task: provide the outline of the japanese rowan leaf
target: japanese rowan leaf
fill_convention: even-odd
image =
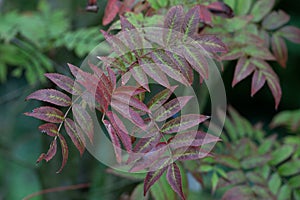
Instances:
[[[235,1],[236,5],[235,6],[236,14],[240,15],[244,15],[248,14],[248,11],[249,13],[251,6],[252,8],[253,0],[248,0],[246,1]]]
[[[183,193],[182,186],[181,173],[179,168],[176,163],[174,163],[170,165],[169,164],[166,175],[168,182],[174,191],[184,200],[185,198],[184,194]]]
[[[174,41],[174,36],[176,36],[176,32],[181,32],[182,25],[184,17],[184,13],[183,8],[182,6],[175,6],[171,8],[170,8],[167,14],[166,15],[164,22],[164,26],[163,39],[166,44],[170,44],[172,42],[170,41]]]
[[[216,157],[218,158],[216,159],[217,163],[221,163],[220,164],[230,168],[236,169],[240,169],[241,165],[238,159],[233,156],[221,155]]]
[[[290,157],[294,152],[294,148],[293,146],[285,145],[281,147],[272,152],[272,159],[269,163],[272,165],[276,165],[282,162]]]
[[[209,152],[207,152],[198,147],[192,147],[186,148],[188,147],[181,147],[183,148],[178,148],[173,151],[172,153],[173,160],[185,161],[188,160],[198,160],[208,156],[209,154]]]
[[[143,58],[145,59],[140,59],[138,60],[139,64],[145,73],[154,80],[161,85],[167,88],[171,87],[170,86],[168,79],[166,75],[163,71],[160,70],[159,66],[155,64],[152,60],[153,59]]]
[[[110,77],[107,76],[99,67],[100,66],[97,66],[91,63],[89,63],[89,66],[94,73],[98,79],[98,85],[100,81],[101,82],[101,86],[106,89],[107,93],[111,94],[113,90],[114,87],[112,81],[116,82],[115,80],[111,80]],[[115,74],[112,72],[109,73],[113,76]],[[112,77],[112,79],[117,79],[114,77]]]
[[[196,5],[187,12],[184,18],[182,26],[182,31],[184,34],[184,40],[188,37],[190,37],[194,35],[197,31],[200,21],[200,12],[199,14],[200,6],[198,5]]]
[[[158,93],[152,98],[150,100],[147,104],[147,105],[149,109],[149,110],[154,111],[161,107],[164,103],[168,100],[175,90],[177,86],[173,86],[171,87],[169,88],[171,89],[166,89]]]
[[[294,160],[287,162],[281,165],[278,169],[278,173],[282,176],[290,176],[296,174],[300,172],[300,160]]]
[[[179,97],[172,100],[168,102],[162,106],[155,112],[153,116],[155,120],[160,122],[165,120],[171,117],[177,113],[181,110],[183,109],[183,108],[188,102],[192,97],[193,96],[186,96],[182,97]]]
[[[277,11],[274,11],[266,16],[263,21],[262,24],[263,27],[268,30],[273,30],[278,28],[282,26],[287,23],[290,19],[290,16],[283,11],[281,10]]]
[[[144,180],[144,197],[148,191],[153,184],[160,178],[165,171],[166,171],[167,167],[163,167],[165,168],[158,169],[157,171],[152,171],[148,172]]]
[[[116,132],[116,133],[120,139],[125,148],[127,152],[131,152],[132,148],[131,139],[125,126],[121,120],[116,114],[110,111],[106,113],[106,114],[113,128]]]
[[[58,134],[58,129],[57,125],[51,123],[47,123],[42,125],[41,124],[38,128],[42,133],[46,133],[46,134],[52,137],[56,137],[59,133]]]
[[[115,72],[109,67],[107,67],[107,69],[110,80],[112,87],[114,90],[116,88],[116,84],[117,80]]]
[[[201,22],[207,25],[212,26],[212,14],[209,10],[207,6],[202,5],[201,4],[199,8],[200,22]]]
[[[230,18],[234,17],[234,14],[232,9],[226,4],[222,2],[214,2],[212,3],[207,6],[210,12],[214,13],[213,14],[228,18]]]
[[[76,86],[76,85],[72,79],[66,76],[60,74],[54,73],[47,73],[44,75],[60,88],[71,94],[76,95],[80,94],[80,92]]]
[[[116,16],[117,15],[119,11],[121,6],[121,2],[118,0],[108,0],[104,13],[104,16],[102,20],[102,24],[105,26],[106,25],[113,21]]]
[[[171,60],[177,67],[177,69],[179,69],[184,77],[189,83],[190,84],[192,84],[194,79],[194,75],[193,70],[190,65],[185,58],[181,56],[171,52],[166,52],[168,56],[169,56]]]
[[[168,55],[166,51],[162,50],[158,50],[154,52],[151,52],[151,57],[154,61],[160,68],[161,70],[171,78],[187,86],[191,84],[186,79],[181,72],[179,67],[173,63],[171,59]]]
[[[248,16],[250,15],[246,16],[237,16],[231,19],[226,19],[224,26],[225,29],[229,32],[236,32],[236,31],[244,29],[251,21],[252,20],[252,16]]]
[[[228,52],[221,56],[221,60],[223,61],[230,60],[234,60],[239,59],[242,55],[243,57],[244,51],[243,53],[242,49],[238,48],[233,48],[235,49],[230,49]]]
[[[237,65],[235,69],[233,81],[232,83],[232,87],[233,87],[238,83],[247,77],[255,70],[255,66],[250,62],[250,60],[245,57],[241,57],[238,61]]]
[[[56,123],[61,123],[64,119],[64,115],[61,111],[56,108],[47,106],[43,106],[35,109],[31,112],[24,113],[25,115],[33,117],[47,122]]]
[[[207,116],[196,114],[187,114],[189,115],[184,115],[171,120],[165,123],[161,129],[162,132],[167,134],[174,133],[175,133],[186,130],[192,127],[196,126],[210,118]]]
[[[55,105],[62,106],[66,107],[71,105],[71,98],[65,94],[57,90],[51,89],[41,89],[29,95],[25,100],[34,99],[47,102],[48,102]]]
[[[266,78],[262,72],[263,71],[258,70],[257,69],[254,73],[252,80],[251,92],[251,96],[253,96],[262,88],[266,81]]]
[[[84,109],[81,105],[75,104],[72,107],[73,115],[76,121],[88,138],[91,144],[93,144],[94,132],[94,126],[92,118],[85,108]]]
[[[258,167],[260,167],[266,164],[271,158],[269,155],[263,155],[259,156],[255,155],[256,156],[252,156],[244,158],[244,159],[241,163],[241,167],[242,165],[243,169],[247,169],[246,170]]]
[[[236,186],[226,191],[222,198],[222,200],[230,200],[243,199],[248,200],[253,199],[255,198],[253,193],[250,187],[244,186]]]
[[[246,54],[255,58],[257,58],[265,60],[275,60],[275,58],[267,48],[259,46],[251,45],[250,45],[246,47],[245,46],[244,51]]]
[[[123,93],[117,93],[112,96],[113,99],[121,102],[127,105],[133,106],[132,107],[142,111],[144,111],[148,113],[150,112],[148,108],[145,104],[135,97],[131,95]]]
[[[174,149],[184,147],[198,147],[207,144],[220,141],[220,138],[204,132],[200,131],[186,131],[188,132],[179,133],[174,137],[172,139],[169,144],[170,144],[170,148]]]
[[[296,27],[290,26],[286,26],[282,28],[277,31],[277,33],[281,36],[282,36],[288,40],[295,43],[300,44],[300,29]]]
[[[200,35],[196,37],[194,37],[194,38],[201,47],[205,50],[209,52],[215,53],[220,52],[228,52],[228,50],[225,44],[218,38],[214,35]]]
[[[60,134],[59,133],[59,138],[61,146],[62,154],[62,163],[60,169],[55,173],[60,173],[63,169],[67,162],[68,158],[68,148],[65,138]]]
[[[120,163],[122,162],[122,153],[121,144],[119,139],[116,133],[116,132],[109,121],[107,120],[103,120],[104,125],[105,125],[111,140],[115,154],[117,162]]]
[[[112,108],[116,110],[119,113],[125,118],[129,120],[136,125],[140,127],[144,127],[144,121],[139,114],[139,113],[134,110],[126,103],[113,99],[111,102],[111,104]]]
[[[42,160],[46,160],[46,162],[50,161],[55,155],[57,151],[57,142],[55,138],[51,143],[49,148],[46,154],[44,153],[41,154],[39,158],[38,158],[36,162],[38,163],[42,161]]]
[[[275,1],[276,0],[259,0],[258,2],[257,0],[253,7],[251,11],[251,14],[253,17],[252,21],[254,22],[258,22],[262,20],[272,9],[274,7]]]
[[[80,136],[80,133],[79,135],[75,124],[74,121],[69,118],[66,118],[65,123],[64,121],[64,126],[67,133],[71,139],[73,143],[77,149],[80,153],[81,157],[83,154],[85,149],[85,145]]]
[[[148,84],[148,79],[146,74],[140,66],[135,66],[137,67],[134,67],[130,70],[132,75],[139,85],[143,87],[148,91],[150,91]]]
[[[290,189],[289,185],[283,185],[280,189],[278,193],[278,200],[292,199],[291,198],[291,187]]]
[[[273,33],[271,40],[271,45],[273,53],[278,62],[282,67],[286,67],[286,65],[288,58],[288,52],[286,44],[284,40],[280,37],[274,34]]]
[[[185,58],[190,64],[193,69],[198,72],[201,77],[205,79],[208,79],[209,73],[208,75],[209,71],[208,63],[205,57],[200,50],[194,47],[183,46],[183,54]]]
[[[119,86],[121,87],[117,87],[114,91],[114,94],[127,94],[133,96],[143,93],[146,91],[145,89],[141,87],[129,86]]]

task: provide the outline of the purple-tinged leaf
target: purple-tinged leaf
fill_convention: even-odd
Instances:
[[[207,25],[212,26],[212,18],[211,13],[207,7],[208,6],[200,5],[199,9],[200,21],[201,22]]]
[[[207,144],[220,141],[222,140],[220,138],[204,132],[200,131],[187,131],[189,132],[180,133],[176,134],[176,135],[170,142],[170,148],[175,149],[183,147],[198,147]]]
[[[283,11],[281,10],[277,11],[274,11],[266,16],[263,21],[262,24],[263,27],[268,30],[274,30],[282,26],[287,23],[290,19],[290,16]]]
[[[133,96],[143,93],[146,91],[144,88],[132,86],[119,86],[121,87],[117,87],[114,92],[114,94],[121,94],[119,93],[127,94]]]
[[[84,109],[81,105],[75,104],[74,104],[72,108],[73,114],[74,117],[76,121],[81,128],[84,133],[85,134],[86,134],[91,144],[93,144],[94,132],[94,126],[93,121],[91,117],[88,112],[87,112],[85,108]]]
[[[182,183],[180,170],[176,163],[174,163],[169,166],[168,167],[166,177],[168,182],[172,188],[181,198],[181,199],[185,200],[185,197],[182,190]]]
[[[202,78],[207,79],[208,79],[209,74],[209,70],[208,63],[205,57],[202,52],[198,48],[192,47],[183,46],[183,54],[185,58],[190,64],[193,69],[197,71]]]
[[[285,42],[282,38],[278,36],[273,34],[271,40],[271,44],[273,53],[278,62],[281,66],[285,68],[288,58],[288,52],[287,47]]]
[[[251,96],[253,96],[262,88],[266,81],[266,78],[262,72],[263,71],[257,70],[255,70],[252,80],[251,92]]]
[[[273,70],[269,64],[263,60],[257,59],[251,59],[251,62],[261,70],[264,75],[262,75],[266,78],[262,78],[266,80],[269,87],[275,100],[275,108],[277,109],[278,106],[280,102],[282,96],[282,92],[279,79],[277,75]]]
[[[55,173],[60,173],[63,169],[67,162],[68,158],[68,148],[65,138],[60,134],[59,133],[59,138],[61,146],[62,154],[62,163],[60,169]]]
[[[37,160],[36,163],[38,163],[43,160],[46,160],[46,162],[50,161],[55,155],[57,151],[57,142],[55,138],[51,143],[49,149],[46,154],[44,153],[41,154]]]
[[[64,119],[64,114],[59,110],[53,107],[45,106],[34,109],[32,112],[28,112],[24,113],[26,116],[30,116],[47,122],[56,123],[61,123]]]
[[[167,134],[174,133],[175,133],[186,130],[190,128],[198,125],[208,119],[210,118],[207,116],[196,114],[187,114],[189,115],[184,115],[171,120],[165,123],[161,129],[162,132]]]
[[[268,48],[269,50],[270,44],[270,36],[268,32],[262,29],[261,31],[260,29],[259,36],[263,41],[264,47]]]
[[[130,71],[132,75],[139,85],[143,87],[148,91],[150,91],[148,84],[149,83],[148,80],[147,76],[143,70],[140,66],[135,66],[137,67],[133,67]]]
[[[296,27],[290,26],[286,26],[282,28],[276,32],[281,36],[282,36],[288,40],[295,43],[300,44],[300,29]]]
[[[102,20],[102,24],[105,26],[109,24],[109,23],[113,21],[114,17],[115,18],[119,11],[121,7],[121,2],[118,0],[108,0],[105,10],[103,19]]]
[[[173,63],[171,59],[164,50],[158,50],[156,51],[151,53],[151,56],[154,61],[160,68],[163,72],[173,79],[178,81],[187,86],[191,85],[190,84],[189,81],[185,78],[181,72],[179,67]]]
[[[255,66],[250,62],[250,60],[245,57],[241,57],[238,61],[237,65],[235,69],[234,78],[232,83],[232,87],[233,87],[238,83],[244,79],[248,76],[255,70]]]
[[[199,9],[200,11],[200,6],[198,5],[196,5],[187,12],[183,21],[182,28],[182,30],[184,34],[184,40],[188,37],[190,37],[194,35],[197,31],[199,26],[200,20],[200,14]]]
[[[94,65],[91,63],[89,63],[90,68],[92,69],[98,79],[98,81],[102,83],[102,84],[109,94],[111,94],[113,90],[113,86],[112,81],[98,66]],[[115,79],[115,77],[112,78]],[[112,73],[114,74],[113,71]]]
[[[144,127],[145,126],[144,121],[139,114],[135,111],[127,104],[114,99],[113,99],[111,103],[112,108],[116,110],[118,112],[125,118],[129,120],[136,125],[140,127]]]
[[[71,98],[65,94],[57,90],[51,89],[41,89],[29,95],[25,100],[34,99],[51,103],[55,105],[61,106],[65,106],[66,107],[71,105]]]
[[[71,78],[68,77],[57,73],[47,73],[44,75],[60,88],[71,94],[75,95],[79,95],[81,93],[78,87]]]
[[[172,100],[168,102],[161,107],[153,114],[153,119],[154,117],[155,121],[159,121],[160,122],[165,120],[171,117],[181,110],[188,102],[192,97],[193,96],[185,96],[183,97],[179,97]]]
[[[181,32],[182,25],[184,16],[183,6],[175,6],[171,8],[170,8],[167,14],[166,15],[164,22],[164,26],[165,30],[163,33],[163,39],[164,43],[168,45],[169,44],[173,41],[174,41],[174,37],[178,34],[177,33]]]
[[[112,98],[115,100],[119,101],[127,105],[129,105],[137,109],[145,112],[150,113],[150,112],[147,106],[142,102],[140,100],[129,94],[123,93],[115,93],[117,94],[113,94]]]
[[[149,110],[154,111],[161,107],[170,97],[173,93],[177,87],[178,86],[173,86],[171,87],[169,88],[171,89],[166,89],[156,94],[147,104],[147,105],[149,109]]]
[[[227,53],[222,56],[221,55],[221,59],[222,61],[231,60],[235,60],[241,57],[242,55],[243,57],[243,53],[242,49],[238,48],[234,49],[231,49],[227,52],[229,53]]]
[[[262,20],[272,9],[274,7],[275,1],[276,0],[258,0],[254,5],[251,11],[251,14],[253,17],[252,21],[254,22],[258,22]]]
[[[225,44],[218,38],[214,35],[198,35],[194,37],[194,38],[201,47],[205,50],[209,52],[214,53],[220,52],[224,53],[228,52],[228,50]]]
[[[234,17],[234,14],[232,9],[226,4],[222,2],[214,2],[212,3],[207,6],[210,12],[211,12],[216,15],[224,17],[230,18]]]
[[[114,150],[117,162],[120,163],[122,162],[122,151],[120,141],[118,137],[117,136],[116,132],[109,121],[107,120],[103,120],[104,125],[105,125],[111,140]]]
[[[116,132],[116,133],[122,142],[127,152],[131,152],[132,147],[131,140],[131,139],[126,128],[121,120],[117,115],[110,111],[106,113],[106,114],[112,126]]]
[[[83,154],[85,149],[85,145],[80,136],[77,132],[76,126],[73,120],[66,118],[65,122],[64,123],[65,129],[67,133],[71,139],[73,143],[80,153],[81,157]]]
[[[181,72],[185,78],[189,82],[190,86],[192,84],[194,79],[194,75],[193,70],[190,65],[186,60],[185,58],[180,56],[175,53],[167,52],[167,54],[171,59],[172,61],[177,67]]]
[[[58,129],[57,125],[51,123],[47,123],[42,125],[41,124],[38,128],[42,133],[46,133],[46,134],[52,137],[56,137],[59,133],[58,134]]]
[[[247,200],[254,199],[256,198],[253,193],[253,192],[250,187],[246,186],[236,186],[226,191],[222,198],[222,200],[232,200],[243,199]]]
[[[112,87],[114,90],[116,87],[116,83],[117,81],[115,72],[109,67],[107,67],[107,69],[110,80]]]
[[[126,67],[121,58],[122,57],[115,57],[117,58],[105,56],[98,56],[96,57],[104,63],[104,66],[118,69],[124,72],[126,72]]]
[[[158,65],[155,64],[152,60],[153,59],[146,58],[142,58],[138,60],[140,66],[146,74],[158,83],[167,88],[171,87],[170,86],[168,79],[164,72],[161,71]]]
[[[245,46],[244,51],[246,54],[255,58],[266,60],[276,60],[276,59],[267,48],[261,46],[251,45],[246,47]]]
[[[198,160],[208,156],[209,154],[209,152],[207,152],[198,147],[192,147],[186,148],[188,147],[181,147],[183,148],[178,148],[172,152],[173,154],[173,160],[185,161],[188,160]]]
[[[131,77],[132,73],[130,71],[124,74],[122,74],[121,79],[122,86],[125,86],[127,84]]]
[[[156,171],[152,171],[148,172],[144,180],[144,197],[148,191],[153,184],[160,178],[165,171],[166,171],[167,167],[162,167],[164,168],[161,168]]]

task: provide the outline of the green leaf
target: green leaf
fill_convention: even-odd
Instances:
[[[272,9],[275,3],[275,0],[258,0],[254,5],[252,9],[251,13],[253,17],[252,21],[254,22],[258,22],[262,20]]]
[[[285,163],[278,168],[278,173],[283,176],[289,176],[297,173],[300,172],[300,160],[295,160]]]
[[[288,185],[283,185],[280,189],[278,196],[278,198],[276,199],[281,200],[287,200],[291,199],[291,190]]]
[[[272,153],[272,158],[269,163],[272,165],[276,165],[280,163],[288,158],[293,154],[294,150],[293,146],[287,145],[281,147],[280,148],[273,152]]]
[[[235,32],[242,29],[248,24],[249,24],[252,19],[252,17],[250,16],[238,16],[236,17],[235,17],[231,19],[226,19],[224,25],[225,30],[227,30],[229,32]]]
[[[172,189],[170,185],[169,185],[167,180],[165,176],[162,176],[151,188],[150,190],[151,194],[154,198],[156,200],[160,200],[173,199],[175,200],[177,195],[176,194]]]
[[[293,188],[299,188],[300,186],[300,175],[296,175],[298,176],[295,176],[289,179],[288,181],[288,185],[292,187]]]
[[[270,190],[272,193],[272,194],[276,195],[278,192],[281,185],[281,180],[280,176],[276,173],[274,173],[271,177],[269,181],[268,180],[268,185]]]
[[[249,13],[247,12],[249,12],[252,5],[252,2],[254,1],[250,0],[245,0],[243,1],[237,0],[236,3],[235,9],[237,14],[240,15],[245,15]]]

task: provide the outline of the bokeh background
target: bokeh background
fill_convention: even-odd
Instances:
[[[97,14],[85,12],[86,0],[67,0],[63,1],[55,0],[32,0],[28,1],[20,0],[0,0],[0,134],[0,199],[21,199],[30,194],[44,189],[81,184],[89,184],[87,188],[50,193],[32,199],[102,199],[107,200],[116,199],[132,190],[137,182],[120,178],[106,172],[107,167],[98,162],[87,152],[81,157],[73,145],[69,145],[70,150],[68,163],[62,173],[58,174],[54,173],[60,168],[61,158],[59,153],[48,163],[34,164],[41,152],[46,152],[51,139],[39,132],[37,128],[41,121],[24,116],[23,114],[42,104],[35,101],[26,102],[25,97],[37,89],[51,87],[51,83],[44,79],[42,75],[45,71],[53,71],[68,74],[66,63],[71,63],[75,65],[79,65],[87,53],[103,39],[98,30],[108,28],[101,25],[104,9],[106,4],[106,0],[98,0],[99,10]],[[287,41],[289,52],[289,58],[287,68],[283,69],[273,62],[273,67],[279,75],[283,91],[283,97],[278,111],[274,110],[274,104],[272,96],[267,86],[251,99],[250,94],[251,79],[248,79],[239,84],[235,88],[231,88],[231,82],[234,70],[234,65],[227,68],[223,75],[229,104],[236,108],[239,112],[253,122],[260,121],[269,122],[274,114],[282,110],[298,109],[300,105],[300,46]],[[291,24],[300,27],[300,13],[299,2],[282,0],[277,2],[276,6],[284,10],[291,15]]]

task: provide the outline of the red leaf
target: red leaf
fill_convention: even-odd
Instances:
[[[140,66],[147,75],[149,76],[158,83],[167,88],[171,87],[170,86],[169,82],[165,73],[160,70],[159,66],[155,64],[152,60],[153,59],[144,58],[142,58],[138,60]]]
[[[56,173],[60,173],[66,164],[68,159],[68,147],[65,139],[60,133],[59,136],[62,152],[62,164],[60,168]]]
[[[139,110],[144,111],[148,113],[150,113],[150,112],[147,106],[142,102],[138,99],[131,95],[123,93],[116,93],[116,94],[114,93],[112,97],[113,99],[121,102],[127,105],[129,105]]]
[[[46,162],[50,161],[55,155],[57,151],[57,142],[55,138],[50,145],[48,152],[46,154],[44,153],[41,154],[39,158],[38,158],[36,162],[38,163],[44,159],[45,161],[46,159]]]
[[[109,75],[111,84],[113,89],[117,88],[116,87],[116,84],[117,80],[116,79],[116,75],[114,71],[109,67],[107,67],[108,75]]]
[[[177,86],[173,86],[169,89],[166,89],[158,93],[149,101],[147,105],[150,110],[153,111],[157,110],[159,108],[168,100],[175,90]]]
[[[47,133],[46,134],[52,137],[56,137],[58,134],[58,127],[54,124],[50,123],[46,123],[46,124],[41,125],[37,128],[43,133]]]
[[[168,182],[172,188],[181,198],[181,199],[185,200],[185,197],[182,190],[182,183],[180,170],[176,163],[174,163],[168,167],[166,177]]]
[[[300,29],[296,27],[290,26],[286,26],[282,28],[278,31],[278,35],[279,34],[285,38],[291,41],[292,42],[299,44],[300,44]]]
[[[251,95],[252,96],[253,96],[262,88],[266,81],[266,78],[262,72],[263,71],[257,70],[255,70],[252,80]]]
[[[121,87],[117,87],[114,92],[114,94],[118,94],[120,93],[127,94],[133,96],[140,94],[146,91],[144,88],[132,86],[119,86]]]
[[[97,13],[97,12],[99,8],[97,4],[97,0],[88,0],[88,3],[86,7],[86,11],[89,12],[93,12]]]
[[[205,152],[205,151],[198,147],[192,147],[186,148],[188,147],[183,147],[181,148],[177,148],[177,149],[173,151],[173,160],[185,161],[188,160],[198,160],[205,157],[209,155],[209,152]]]
[[[164,168],[161,168],[156,171],[152,171],[148,172],[144,180],[144,196],[145,196],[147,192],[150,188],[162,175],[165,171],[166,171],[167,167],[162,167]]]
[[[288,52],[287,47],[285,42],[282,38],[278,36],[273,34],[271,40],[271,44],[273,53],[277,60],[280,65],[285,68],[288,58]]]
[[[127,152],[131,152],[132,147],[131,140],[131,139],[126,128],[121,120],[117,115],[110,111],[106,113],[106,114],[112,126],[116,132],[116,133],[122,142],[124,146],[127,151]]]
[[[148,91],[150,91],[148,84],[148,79],[145,73],[140,66],[135,66],[137,67],[133,67],[130,71],[132,75],[139,85],[143,87]]]
[[[223,52],[228,52],[228,50],[226,46],[220,39],[213,35],[198,35],[195,37],[194,38],[201,47],[205,50],[212,53]]]
[[[85,148],[85,147],[84,143],[80,137],[80,134],[77,133],[76,125],[75,125],[74,121],[68,118],[67,117],[64,124],[65,128],[65,129],[67,133],[71,139],[73,143],[76,147],[80,153],[81,157],[84,152]]]
[[[181,110],[188,102],[192,97],[193,96],[185,96],[183,97],[179,97],[172,100],[168,102],[161,107],[153,114],[153,119],[154,117],[155,121],[159,121],[160,122],[165,120],[171,117]]]
[[[117,136],[116,132],[109,121],[105,120],[103,120],[104,125],[105,125],[110,137],[114,150],[117,162],[120,163],[122,162],[122,151],[120,142]]]
[[[265,17],[262,23],[262,25],[265,29],[269,30],[273,30],[278,28],[282,26],[287,23],[290,19],[290,16],[285,13],[284,11],[280,10],[278,12],[274,11]]]
[[[198,5],[196,5],[187,12],[184,19],[182,27],[182,30],[184,34],[185,35],[183,39],[184,39],[185,41],[186,37],[190,36],[190,37],[194,35],[197,31],[199,26],[200,20],[200,12],[199,14],[200,6]]]
[[[71,94],[75,95],[79,95],[81,93],[77,85],[75,83],[74,85],[74,80],[66,76],[60,74],[54,73],[46,73],[45,76],[58,86],[60,88]]]
[[[208,9],[207,6],[200,5],[199,11],[200,17],[200,21],[205,24],[211,26],[212,24],[212,18],[211,13]]]
[[[93,143],[94,133],[94,128],[93,121],[91,117],[88,112],[87,112],[85,108],[84,109],[81,105],[75,104],[74,104],[72,108],[73,114],[74,117],[76,121],[79,125],[83,131],[87,136],[89,139],[90,143],[94,144]]]
[[[196,114],[187,114],[189,115],[184,115],[176,118],[165,123],[161,129],[161,131],[167,134],[174,133],[175,133],[186,130],[197,125],[198,125],[208,119],[210,118],[207,116]]]
[[[117,0],[108,0],[107,5],[105,9],[104,16],[102,20],[102,23],[104,26],[108,24],[113,21],[113,20],[116,16],[119,11],[121,6],[121,2]]]
[[[23,113],[27,116],[35,117],[36,118],[45,121],[53,123],[61,123],[64,119],[64,114],[59,110],[53,107],[45,106],[34,109],[30,114],[29,112]]]
[[[234,14],[232,9],[226,4],[222,2],[214,2],[212,3],[207,6],[210,12],[211,12],[216,15],[218,15],[224,17],[230,18],[234,17]]]
[[[170,44],[173,40],[174,42],[174,37],[176,37],[179,32],[181,32],[182,25],[184,17],[184,13],[183,8],[182,6],[175,6],[171,8],[170,8],[167,14],[166,15],[164,22],[164,26],[165,30],[163,33],[163,42],[164,40],[165,44]]]
[[[250,60],[245,57],[241,57],[238,61],[237,65],[235,69],[234,78],[232,83],[232,87],[233,87],[242,80],[244,79],[252,73],[255,69],[254,65],[250,62]]]
[[[43,90],[39,90],[29,95],[25,100],[34,99],[51,103],[55,105],[62,106],[69,106],[71,105],[71,101],[70,97],[69,97],[63,93],[57,90],[51,89],[41,89]]]

